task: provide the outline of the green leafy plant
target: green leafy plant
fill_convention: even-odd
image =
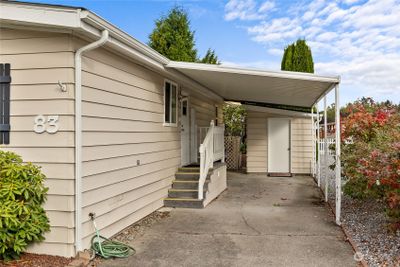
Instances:
[[[229,136],[241,136],[244,134],[245,126],[246,111],[241,105],[237,104],[225,104],[223,108],[223,114],[225,126],[225,134]]]
[[[48,190],[43,184],[45,177],[40,168],[32,163],[23,163],[22,158],[14,153],[10,152],[0,151],[0,259],[9,260],[19,258],[20,253],[24,251],[29,243],[45,240],[43,234],[49,230],[49,220],[46,215],[45,211],[42,207],[46,199],[46,195]]]

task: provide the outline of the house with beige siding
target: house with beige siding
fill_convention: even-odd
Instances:
[[[2,109],[0,117],[10,119],[1,121],[1,130],[10,140],[2,140],[1,149],[18,153],[25,161],[40,165],[47,178],[48,196],[45,208],[52,227],[44,242],[30,246],[29,251],[70,257],[88,247],[94,230],[88,214],[95,213],[97,225],[103,236],[111,236],[163,206],[203,208],[227,188],[222,111],[224,101],[252,101],[309,107],[340,82],[338,78],[295,73],[233,68],[171,61],[85,8],[16,2],[0,2],[0,64],[10,69],[9,98],[2,99],[9,104],[9,109]],[[311,117],[303,114],[280,112],[249,107],[249,116],[247,124],[248,172],[310,173],[312,153]],[[277,152],[270,151],[272,137],[286,145],[275,149],[287,149],[288,168],[280,169],[268,164]],[[279,139],[281,129],[287,138]],[[280,130],[281,122],[287,122]],[[296,95],[307,96],[300,99]]]

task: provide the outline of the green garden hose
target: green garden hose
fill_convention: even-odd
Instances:
[[[94,217],[94,213],[91,217],[96,233],[91,240],[91,249],[98,255],[106,259],[111,258],[125,258],[130,256],[135,253],[135,249],[128,245],[117,241],[113,241],[100,235],[95,222]]]

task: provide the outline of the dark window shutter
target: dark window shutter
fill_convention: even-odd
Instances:
[[[10,86],[11,82],[10,69],[10,64],[0,64],[0,144],[10,144]]]

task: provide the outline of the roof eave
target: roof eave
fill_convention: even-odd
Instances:
[[[295,79],[300,80],[316,81],[335,84],[340,83],[340,76],[325,76],[308,73],[295,72],[285,71],[269,71],[249,68],[231,67],[223,65],[208,64],[171,61],[166,65],[166,67],[178,69],[192,69],[208,71],[221,72],[226,72],[246,75],[250,75],[265,76],[279,78]]]

